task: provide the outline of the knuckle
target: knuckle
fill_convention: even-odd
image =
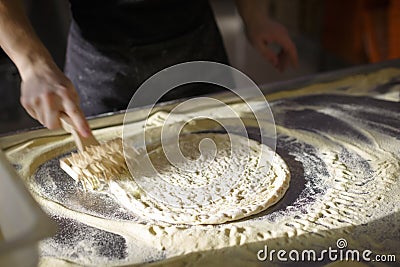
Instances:
[[[33,97],[35,98],[30,98],[30,100],[29,98],[30,106],[36,107],[40,105],[41,101],[42,100],[38,97]]]
[[[39,97],[31,97],[21,96],[20,99],[20,101],[23,107],[33,108],[38,106],[39,105],[41,101]]]
[[[80,122],[82,118],[82,113],[80,109],[75,105],[73,106],[71,106],[65,110],[68,115],[76,122]]]
[[[30,105],[30,102],[27,98],[22,96],[20,99],[20,101],[22,105],[22,106],[27,107],[31,106]]]
[[[68,95],[69,91],[69,90],[66,86],[62,85],[61,84],[58,88],[58,92],[62,95]]]
[[[59,129],[60,128],[58,123],[54,122],[50,123],[49,122],[48,128],[52,130]]]
[[[49,119],[49,117],[46,121],[46,127],[52,130],[60,128],[60,124],[58,118],[54,118],[56,117]]]
[[[70,111],[72,113],[70,114],[77,115],[79,114],[79,111],[75,108]]]
[[[70,99],[75,101],[75,100],[77,97],[77,95],[75,91],[65,86],[60,86],[58,91],[60,96],[64,98]]]
[[[72,114],[78,117],[79,118],[81,114],[80,110],[76,107],[74,108],[70,111],[71,113]]]
[[[43,99],[47,101],[51,101],[53,99],[54,95],[55,94],[51,91],[48,90],[42,94]]]
[[[46,123],[46,127],[51,130],[52,130],[56,129],[54,125],[55,124],[51,122],[47,122],[49,123]]]

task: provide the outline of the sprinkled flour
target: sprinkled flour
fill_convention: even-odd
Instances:
[[[34,196],[42,206],[62,227],[57,236],[43,241],[40,245],[43,266],[65,263],[102,266],[147,263],[151,266],[208,266],[265,266],[265,262],[258,262],[255,254],[267,244],[270,249],[325,249],[329,246],[334,247],[338,238],[345,238],[351,248],[369,249],[375,253],[392,253],[399,257],[400,237],[399,205],[400,201],[400,109],[399,100],[400,69],[387,69],[367,75],[358,75],[334,82],[314,85],[300,89],[268,95],[277,126],[277,153],[286,163],[291,175],[290,185],[282,199],[273,206],[261,212],[240,220],[214,225],[196,225],[174,224],[137,214],[120,203],[115,195],[105,192],[83,192],[77,184],[57,167],[58,157],[72,150],[72,139],[64,136],[35,139],[5,151],[13,163],[21,165],[20,173],[26,180]],[[242,115],[251,140],[259,141],[259,133],[255,130],[253,118],[239,102],[231,106]],[[120,125],[93,131],[97,138],[104,140],[118,137],[122,131]],[[157,118],[153,123],[162,123],[164,117],[154,114]]]

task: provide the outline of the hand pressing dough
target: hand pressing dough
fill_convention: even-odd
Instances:
[[[110,182],[110,191],[121,204],[142,218],[171,223],[195,225],[202,224],[218,224],[243,218],[263,211],[278,201],[284,194],[289,186],[290,176],[288,168],[284,161],[268,147],[250,139],[236,135],[206,133],[182,135],[179,140],[179,147],[186,161],[174,166],[163,151],[172,148],[167,145],[163,148],[160,143],[147,148],[151,162],[158,173],[145,176],[139,171],[133,174],[134,181],[138,178],[152,183],[151,194],[140,186],[140,182],[136,183],[131,180],[116,180]],[[212,140],[216,146],[217,153],[212,149],[199,151],[199,144],[206,139]],[[213,198],[208,188],[217,188],[218,196]],[[268,157],[260,158],[261,152]],[[231,150],[231,143],[235,146]],[[141,165],[139,160],[137,168]],[[271,162],[265,161],[271,158]]]

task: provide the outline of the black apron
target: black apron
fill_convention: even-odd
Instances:
[[[227,64],[228,62],[224,46],[211,9],[207,1],[199,0],[158,0],[114,1],[123,6],[110,6],[109,1],[102,7],[93,10],[86,6],[78,6],[93,1],[85,0],[71,0],[71,7],[73,15],[69,36],[66,57],[65,73],[71,79],[79,94],[83,111],[87,116],[126,109],[131,98],[140,85],[148,78],[157,72],[172,65],[189,61],[208,60]],[[192,84],[179,87],[163,96],[162,101],[216,92],[222,89],[216,86],[204,84]],[[170,3],[169,9],[170,13],[163,13],[166,3]],[[195,3],[193,8],[189,8],[187,3]],[[141,13],[141,16],[136,17],[132,15]],[[98,23],[92,19],[102,19]],[[179,5],[185,2],[183,6]]]

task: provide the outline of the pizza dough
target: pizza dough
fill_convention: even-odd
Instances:
[[[149,219],[176,224],[217,224],[239,219],[260,212],[277,202],[284,194],[289,186],[290,174],[285,162],[276,154],[266,146],[247,138],[232,134],[222,134],[204,133],[200,134],[185,134],[180,137],[180,149],[186,161],[174,166],[163,150],[173,149],[172,144],[163,146],[159,144],[154,145],[147,150],[151,161],[157,172],[147,176],[139,171],[133,174],[143,180],[149,181],[152,191],[150,195],[134,182],[127,179],[112,181],[110,185],[110,191],[123,206],[145,219]],[[201,142],[206,140],[214,142],[215,147],[206,148],[200,152]],[[134,169],[139,169],[142,164],[140,160]],[[263,160],[272,159],[272,164],[266,161],[259,162]]]
[[[364,75],[356,75],[332,82],[313,85],[265,96],[270,101],[277,127],[277,152],[285,161],[291,172],[291,184],[285,196],[273,207],[245,219],[214,225],[182,225],[138,218],[117,203],[110,192],[84,192],[58,165],[59,157],[67,155],[74,147],[72,137],[64,135],[42,136],[23,135],[14,137],[21,141],[7,146],[6,153],[27,183],[33,195],[46,212],[61,223],[59,234],[39,244],[43,266],[55,266],[62,262],[71,267],[75,263],[85,266],[228,266],[275,266],[274,262],[259,262],[256,253],[266,245],[271,249],[296,249],[300,250],[336,248],[338,238],[345,238],[351,249],[369,249],[375,254],[394,254],[399,257],[400,171],[399,108],[400,69],[391,68]],[[121,136],[122,126],[118,125],[95,130],[94,135],[103,142]],[[254,126],[253,117],[245,106],[239,102],[229,104],[239,114],[248,127]],[[163,125],[165,114],[161,111],[151,118],[156,126]],[[183,113],[181,118],[189,120],[197,114]],[[132,129],[140,129],[140,122],[132,122]]]

